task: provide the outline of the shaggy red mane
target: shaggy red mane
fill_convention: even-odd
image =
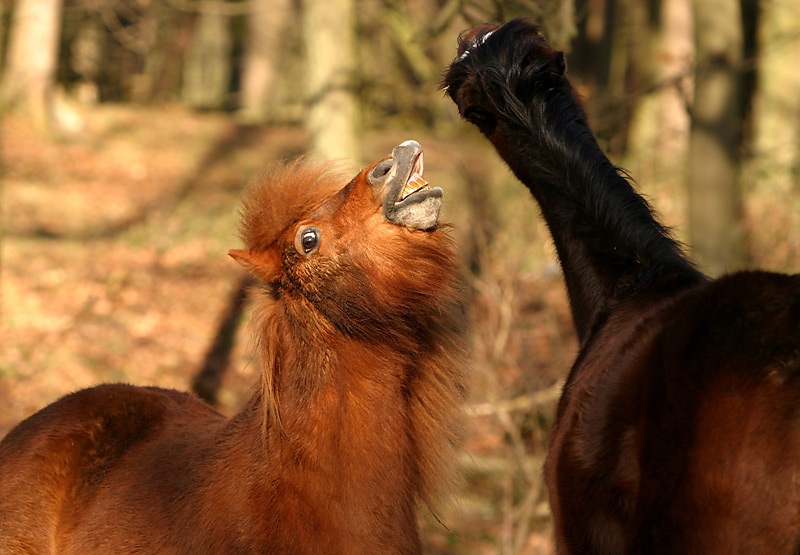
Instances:
[[[274,243],[282,232],[305,215],[311,213],[342,188],[342,183],[347,181],[342,170],[332,163],[313,163],[303,157],[291,162],[273,165],[258,179],[248,185],[242,197],[240,213],[240,236],[248,247],[266,249]]]

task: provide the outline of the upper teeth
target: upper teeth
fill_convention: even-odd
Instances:
[[[414,192],[418,191],[427,185],[428,183],[418,172],[414,172],[409,178],[405,185],[403,190],[400,196],[400,200],[404,199]]]

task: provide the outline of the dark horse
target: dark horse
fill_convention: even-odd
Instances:
[[[800,277],[763,272],[741,272],[711,281],[696,270],[619,169],[612,165],[597,144],[565,71],[564,55],[548,46],[535,25],[517,19],[501,27],[483,25],[462,36],[457,59],[451,65],[443,83],[464,118],[477,126],[540,204],[561,261],[581,350],[566,382],[552,432],[545,472],[554,519],[556,542],[560,553],[797,553],[800,549]]]
[[[195,398],[177,391],[114,384],[80,391],[55,402],[16,426],[0,444],[0,554],[358,554],[406,554],[422,552],[415,510],[447,484],[465,396],[465,297],[459,262],[445,226],[437,225],[443,190],[424,181],[422,148],[409,140],[350,180],[324,167],[295,164],[273,173],[249,189],[243,200],[241,233],[247,247],[230,253],[261,281],[254,326],[261,360],[261,382],[249,403],[233,418],[226,419]]]

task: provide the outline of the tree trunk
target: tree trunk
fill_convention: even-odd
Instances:
[[[355,21],[353,0],[306,0],[303,7],[304,42],[306,46],[308,106],[306,126],[311,136],[311,152],[321,159],[342,159],[359,166],[361,156],[357,133],[357,101],[354,89],[355,65]]]
[[[7,20],[7,16],[11,9],[10,3],[4,1],[0,1],[0,71],[4,70],[4,65],[2,62],[5,58],[5,50],[7,39],[6,35],[8,31]]]
[[[253,0],[254,9],[247,19],[247,34],[242,71],[242,82],[239,94],[239,119],[245,123],[260,123],[269,119],[274,108],[273,102],[278,60],[282,50],[284,31],[291,12],[291,0]]]
[[[3,84],[3,102],[5,109],[20,111],[28,116],[38,128],[44,131],[54,131],[57,126],[54,109],[53,88],[57,67],[61,22],[62,0],[18,0],[13,12]]]
[[[691,127],[688,190],[690,241],[695,258],[708,274],[715,275],[738,269],[743,263],[741,216],[741,197],[738,180],[739,173],[738,150],[741,132],[740,73],[743,42],[739,0],[694,0],[696,60],[695,87]]]
[[[230,85],[232,44],[229,28],[229,16],[218,13],[202,11],[197,17],[191,42],[186,54],[183,77],[183,99],[188,105],[200,109],[217,109],[225,106]]]
[[[72,40],[70,66],[78,76],[78,81],[74,87],[75,95],[82,104],[90,106],[96,105],[99,100],[99,90],[97,82],[103,58],[103,32],[100,21],[94,18],[88,18],[81,26]]]
[[[589,89],[594,97],[605,93],[609,83],[612,43],[614,31],[616,0],[578,0],[576,10],[587,15],[578,21],[578,35],[573,44],[569,58],[570,73],[581,76],[581,80]]]
[[[186,18],[185,14],[173,10],[165,2],[155,2],[150,5],[144,16],[145,20],[142,24],[147,28],[145,49],[142,55],[143,68],[132,80],[130,99],[135,103],[145,103],[156,99],[161,100],[168,98],[173,101],[181,94],[181,70],[175,67],[173,56],[185,60],[185,51],[188,40],[181,40],[186,34],[181,23]]]
[[[685,190],[690,121],[687,107],[693,79],[690,71],[694,57],[694,45],[691,0],[662,0],[659,7],[660,15],[657,28],[653,29],[651,51],[640,61],[650,69],[643,72],[645,78],[638,86],[645,93],[637,102],[631,125],[629,145],[625,165],[642,185],[647,194],[658,199],[658,207],[667,222],[683,221],[686,213]]]
[[[753,242],[754,249],[759,255],[759,262],[776,269],[796,271],[800,249],[800,148],[800,97],[797,92],[800,87],[800,73],[797,68],[800,57],[800,21],[797,17],[800,0],[773,0],[763,4],[763,15],[759,31],[761,48],[759,63],[758,89],[755,102],[756,118],[754,142],[756,156],[752,164],[754,180],[763,201],[753,208],[754,237]],[[770,221],[770,226],[759,226],[763,221]],[[788,233],[775,233],[780,228]]]

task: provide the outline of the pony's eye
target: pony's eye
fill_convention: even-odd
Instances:
[[[486,128],[493,128],[495,124],[495,119],[493,114],[489,111],[483,108],[475,106],[470,106],[465,111],[464,118],[468,121],[479,127],[482,131]]]
[[[309,255],[319,247],[320,235],[319,230],[314,227],[308,227],[300,230],[295,243],[297,250],[303,254]]]

